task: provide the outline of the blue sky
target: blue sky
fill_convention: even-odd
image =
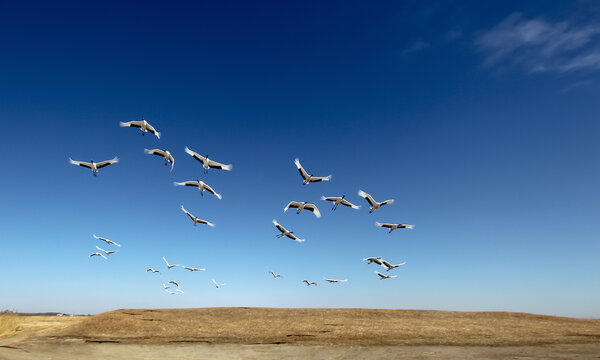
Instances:
[[[598,83],[600,70],[600,6],[591,1],[551,2],[546,1],[489,3],[445,1],[424,5],[419,2],[343,2],[272,2],[124,3],[0,4],[0,118],[3,124],[0,223],[0,272],[5,285],[0,298],[0,309],[96,313],[117,308],[195,307],[218,306],[352,307],[526,312],[600,318],[598,205],[599,201]],[[380,281],[373,272],[379,268],[360,261],[370,255],[408,264],[392,271],[398,278]],[[200,164],[183,152],[185,146],[232,166],[234,170],[203,173]],[[121,252],[105,260],[87,257],[100,244],[91,234],[102,235],[122,244]],[[137,120],[143,116],[163,134],[160,140],[120,126],[119,121]],[[297,157],[315,175],[333,174],[333,181],[304,186],[292,160]],[[173,187],[172,181],[203,180],[224,196],[222,201],[189,188]],[[67,159],[102,161],[117,156],[122,160],[92,176],[90,170],[70,165]],[[281,211],[290,200],[315,202],[324,216]],[[333,211],[319,197],[343,195],[363,208]],[[144,147],[169,149],[177,161],[172,173],[159,158],[143,154]],[[357,189],[371,193],[378,201],[394,198],[396,202],[371,214]],[[272,218],[307,240],[302,244],[277,237]],[[388,232],[375,226],[375,221],[415,224],[415,229]],[[215,228],[193,225],[179,208],[182,204],[191,212],[216,224]],[[167,272],[162,256],[174,263],[207,268],[206,272],[189,273],[178,267]],[[179,280],[186,294],[169,297],[160,283]],[[322,277],[349,279],[345,284],[326,284]],[[162,270],[163,276],[144,273],[149,266]],[[320,282],[316,288],[302,285],[303,278]],[[211,278],[229,285],[215,290]],[[269,269],[284,275],[284,279],[272,279]]]

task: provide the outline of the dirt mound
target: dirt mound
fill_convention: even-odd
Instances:
[[[90,317],[56,333],[56,337],[82,339],[89,342],[147,343],[182,343],[186,342],[268,344],[295,343],[330,345],[528,345],[566,343],[587,343],[600,341],[600,320],[568,318],[517,313],[495,312],[464,312],[356,309],[284,309],[262,308],[202,308],[197,309],[117,310]]]

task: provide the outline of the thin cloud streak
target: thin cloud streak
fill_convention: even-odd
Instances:
[[[514,13],[491,29],[483,32],[477,37],[475,44],[480,51],[486,53],[484,65],[490,67],[505,61],[522,66],[530,73],[541,72],[564,72],[580,70],[600,70],[600,25],[594,24],[575,26],[566,21],[552,23],[540,18],[528,20],[518,13]]]

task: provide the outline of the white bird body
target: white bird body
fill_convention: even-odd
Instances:
[[[102,237],[96,236],[94,233],[93,237],[99,240],[106,242],[108,244],[112,244],[116,246],[120,247],[122,246],[108,239]]]
[[[298,242],[304,242],[304,239],[300,239],[291,232],[286,229],[275,220],[273,220],[273,223],[281,233],[275,236],[278,237],[287,237]]]
[[[179,266],[181,265],[179,264],[169,264],[165,257],[163,257],[163,259],[166,264],[169,270],[170,269],[174,267]]]
[[[284,212],[285,212],[290,208],[297,208],[297,213],[298,215],[301,211],[305,209],[313,212],[316,217],[319,218],[321,217],[321,214],[316,205],[307,203],[308,202],[300,202],[292,201],[284,208]]]
[[[219,200],[223,197],[220,194],[216,193],[214,189],[202,181],[198,180],[195,181],[175,182],[174,183],[175,186],[190,186],[197,187],[201,192],[202,197],[205,190],[215,195]]]
[[[208,158],[208,155],[205,157],[193,151],[187,147],[186,147],[184,151],[193,157],[200,162],[202,162],[205,173],[208,172],[209,167],[210,168],[228,170],[232,170],[232,165],[227,165],[219,163]]]
[[[376,226],[382,227],[389,228],[389,233],[390,233],[394,230],[401,228],[412,229],[414,228],[414,225],[401,224],[397,224],[383,223],[375,222]]]
[[[358,195],[366,199],[369,204],[371,205],[369,213],[371,213],[376,210],[380,208],[382,206],[388,204],[392,204],[394,203],[394,199],[389,199],[382,202],[379,202],[375,201],[371,195],[359,189],[358,194]]]
[[[69,162],[74,165],[76,165],[88,168],[92,170],[94,176],[96,176],[98,172],[99,169],[112,164],[119,162],[119,161],[118,157],[114,157],[113,159],[104,161],[97,163],[95,163],[92,159],[91,162],[76,161],[69,158]]]
[[[347,282],[348,280],[346,279],[342,280],[326,278],[324,278],[322,279],[328,282],[333,283]]]
[[[333,175],[329,175],[325,177],[317,177],[307,173],[300,163],[299,159],[297,157],[294,161],[294,162],[298,169],[302,178],[303,178],[303,185],[306,185],[312,182],[329,181]]]
[[[267,272],[269,273],[275,278],[282,278],[284,277],[280,274],[276,274],[272,271]]]
[[[327,197],[323,196],[322,195],[321,200],[331,201],[333,203],[333,207],[332,210],[336,210],[339,204],[350,207],[354,209],[360,209],[360,206],[355,205],[351,203],[345,199],[345,195],[341,196],[343,197]]]
[[[182,205],[181,207],[182,211],[186,213],[194,223],[194,227],[195,226],[199,223],[205,224],[210,226],[212,227],[216,226],[215,225],[205,220],[200,219],[188,212]]]
[[[107,259],[104,255],[98,252],[94,253],[93,253],[89,255],[89,257],[98,256],[103,257],[101,258]]]
[[[181,266],[184,268],[192,272],[197,271],[205,271],[205,269],[203,268],[197,268],[185,266]]]
[[[305,280],[301,281],[307,284],[307,286],[313,285],[317,286],[317,282],[314,281],[310,282],[307,280]]]
[[[226,283],[219,284],[215,279],[212,279],[212,281],[215,285],[217,289],[218,288],[222,287],[226,285]]]
[[[103,249],[98,247],[99,246],[95,246],[96,248],[97,249],[103,252],[107,255],[113,254],[114,253],[119,252],[119,250],[109,251]]]
[[[145,154],[150,154],[160,156],[164,158],[165,160],[165,167],[169,163],[171,163],[171,171],[173,170],[174,164],[174,159],[170,152],[166,150],[162,149],[144,149]]]
[[[123,127],[133,127],[138,128],[142,131],[142,135],[143,135],[147,132],[153,133],[159,140],[160,138],[160,132],[156,131],[155,128],[142,118],[140,121],[120,122],[120,126]]]
[[[376,271],[375,272],[379,277],[380,275],[380,280],[393,278],[397,277],[396,275],[390,276],[391,275],[386,275]]]
[[[158,270],[152,268],[148,268],[146,271],[146,272],[159,273],[161,275],[162,273]]]

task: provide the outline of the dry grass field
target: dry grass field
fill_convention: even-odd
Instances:
[[[359,345],[530,345],[564,343],[600,343],[600,320],[582,319],[502,312],[465,312],[353,309],[284,309],[262,308],[204,308],[200,309],[131,310],[117,310],[87,318],[55,334],[61,338],[76,338],[96,342],[147,343],[203,342],[210,343],[278,344]]]
[[[249,359],[345,359],[354,358],[385,359],[491,359],[600,359],[600,320],[582,319],[499,312],[466,312],[348,309],[202,308],[198,309],[126,310],[113,311],[90,317],[22,316],[7,312],[0,316],[0,342],[0,359],[23,360],[55,359],[72,360],[86,359],[145,360],[172,358]]]

